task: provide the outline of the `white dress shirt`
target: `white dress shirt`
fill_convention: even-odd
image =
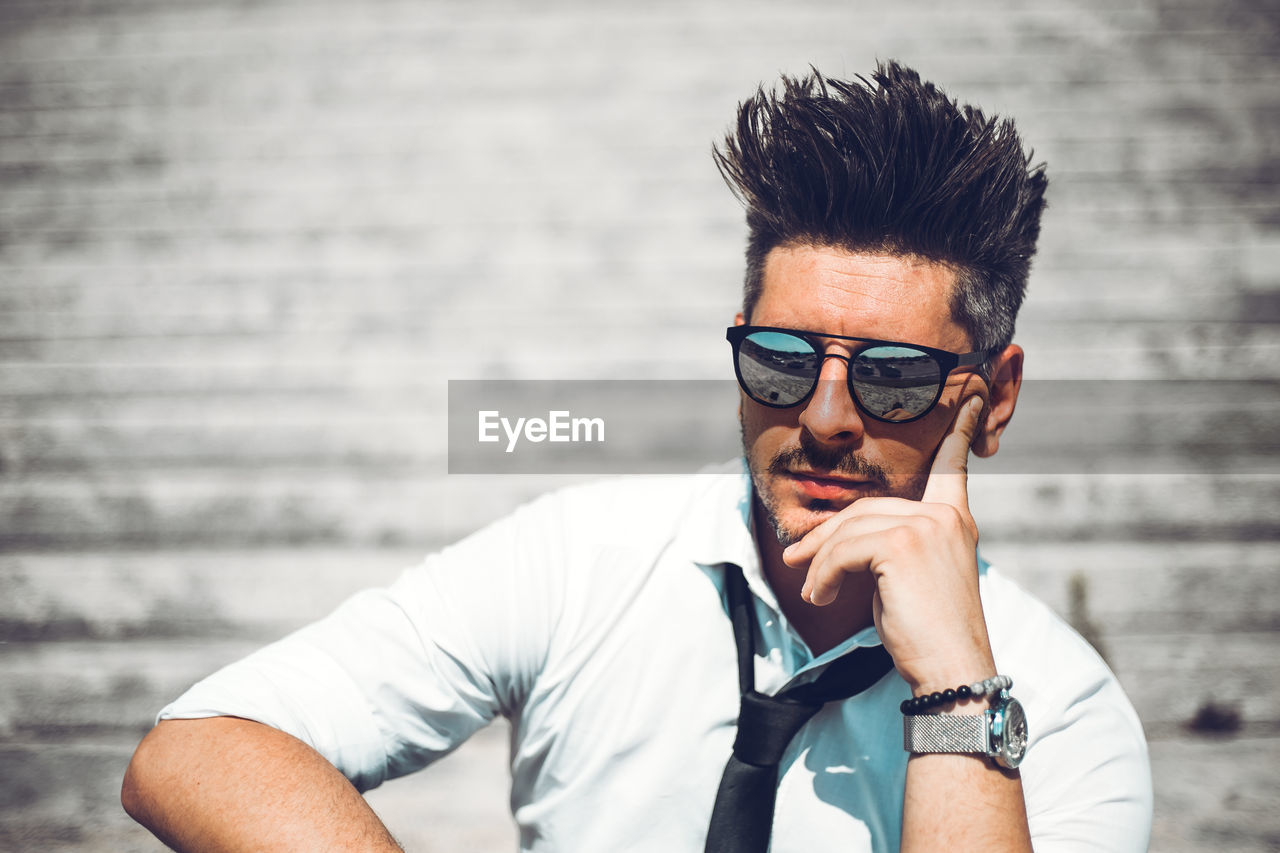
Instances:
[[[447,753],[500,714],[512,722],[512,808],[523,851],[701,851],[719,779],[730,754],[738,706],[735,645],[723,594],[723,563],[740,564],[752,590],[762,639],[757,646],[756,689],[770,694],[855,647],[880,642],[871,628],[815,659],[781,612],[763,576],[749,524],[749,479],[740,472],[679,477],[633,477],[574,487],[542,497],[407,571],[388,589],[361,592],[320,621],[206,678],[161,712],[161,719],[235,715],[275,726],[311,744],[363,791],[420,768]],[[997,668],[1010,676],[1029,719],[1030,743],[1021,769],[1031,832],[1037,851],[1144,851],[1151,826],[1151,784],[1144,736],[1132,707],[1101,658],[1051,611],[984,563],[980,588]],[[899,847],[906,762],[899,704],[910,692],[894,671],[863,694],[823,708],[792,741],[781,763],[772,852],[896,851]]]

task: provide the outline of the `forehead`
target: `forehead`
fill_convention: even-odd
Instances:
[[[784,326],[831,334],[904,341],[953,350],[967,349],[969,336],[954,322],[949,302],[956,283],[954,271],[945,266],[905,256],[848,252],[839,248],[803,245],[774,248],[765,258],[760,297],[750,317],[753,324]]]

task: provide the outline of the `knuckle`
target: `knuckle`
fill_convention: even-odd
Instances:
[[[853,558],[852,552],[853,546],[851,542],[842,539],[834,544],[829,554],[830,560],[829,559],[830,570],[833,575],[844,570],[844,568]]]
[[[889,531],[890,541],[894,547],[905,550],[914,549],[923,538],[915,525],[905,524],[896,527]]]
[[[938,507],[937,513],[934,517],[937,523],[946,528],[953,530],[959,529],[965,527],[966,515],[957,508],[949,504],[943,504]]]

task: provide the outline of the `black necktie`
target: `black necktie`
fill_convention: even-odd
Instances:
[[[717,793],[704,853],[765,853],[770,842],[778,777],[778,765],[792,737],[826,702],[853,696],[879,681],[892,667],[892,660],[882,646],[858,649],[834,661],[816,680],[767,696],[754,690],[754,646],[751,596],[740,567],[726,563],[725,574],[729,608],[737,646],[741,697],[737,735]]]

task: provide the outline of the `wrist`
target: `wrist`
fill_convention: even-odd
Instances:
[[[969,683],[965,683],[930,692],[914,690],[912,698],[902,701],[900,708],[904,715],[917,715],[931,713],[980,714],[992,706],[995,699],[1007,693],[1014,683],[1007,675],[995,675]]]
[[[1010,770],[1017,768],[1025,754],[1028,741],[1028,730],[1025,712],[1020,703],[1008,694],[1011,679],[998,677],[989,681],[999,688],[994,694],[983,694],[982,698],[989,701],[990,707],[983,713],[941,713],[931,706],[932,697],[908,700],[903,703],[903,748],[912,753],[962,753],[988,757],[995,760],[996,764]]]
[[[970,685],[996,676],[998,671],[989,645],[975,642],[969,644],[962,654],[954,650],[945,659],[940,656],[929,659],[921,658],[908,662],[908,666],[900,667],[903,676],[914,696],[925,695],[956,688],[960,685]]]

